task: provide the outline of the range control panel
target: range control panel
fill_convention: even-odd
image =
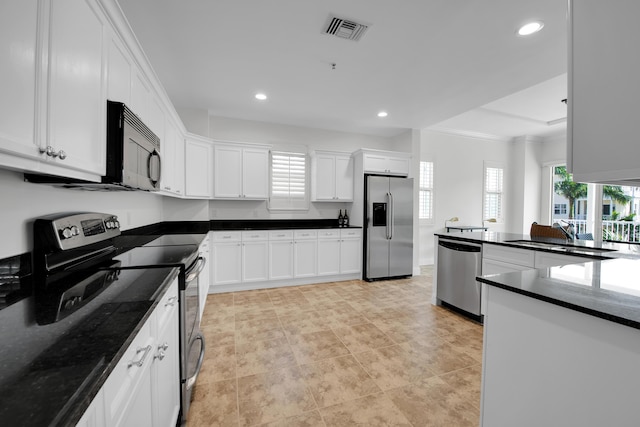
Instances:
[[[120,234],[120,225],[117,216],[111,214],[95,213],[77,213],[67,215],[46,217],[36,220],[35,225],[35,229],[36,233],[42,233],[41,237],[60,250],[66,250],[80,247],[112,238]]]

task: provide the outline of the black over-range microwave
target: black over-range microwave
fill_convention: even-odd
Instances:
[[[107,101],[107,114],[106,133],[107,137],[106,172],[99,183],[55,176],[31,174],[25,174],[25,180],[30,182],[50,184],[67,188],[95,190],[133,190],[156,191],[160,188],[161,171],[160,140],[124,103]]]

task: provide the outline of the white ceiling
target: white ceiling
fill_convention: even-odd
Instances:
[[[543,135],[562,127],[545,124],[566,115],[565,108],[559,101],[566,97],[566,2],[558,0],[330,0],[316,1],[282,0],[118,0],[175,107],[207,109],[211,115],[392,137],[408,129],[441,128],[506,137],[528,134]],[[329,14],[371,25],[363,38],[357,42],[322,34]],[[523,23],[532,19],[544,20],[545,28],[530,38],[516,37],[515,30]],[[270,98],[260,103],[252,96],[262,90]],[[382,120],[375,115],[382,109],[390,115]]]

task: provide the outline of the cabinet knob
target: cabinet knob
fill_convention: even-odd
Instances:
[[[58,153],[58,158],[59,156],[60,160],[65,160],[67,156],[65,152],[62,150],[61,149]]]

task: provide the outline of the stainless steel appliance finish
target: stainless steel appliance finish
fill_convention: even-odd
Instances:
[[[413,270],[413,179],[393,177],[367,175],[365,184],[366,224],[367,230],[365,238],[366,243],[365,256],[365,280],[372,280],[399,277],[412,276]]]
[[[180,292],[180,318],[181,330],[180,334],[181,384],[181,422],[186,422],[191,400],[194,385],[203,363],[205,351],[205,339],[198,327],[199,323],[199,291],[198,276],[205,266],[207,260],[199,255],[196,262],[185,271],[185,286]]]
[[[439,239],[438,243],[437,264],[437,298],[441,301],[480,318],[481,296],[481,284],[476,281],[476,277],[481,275],[482,251],[482,245],[443,239]]]

